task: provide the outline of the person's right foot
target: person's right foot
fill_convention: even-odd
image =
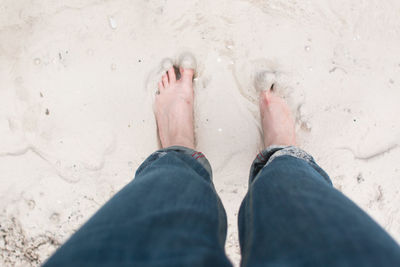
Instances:
[[[284,99],[278,96],[271,90],[265,90],[260,93],[259,101],[262,125],[264,136],[264,144],[265,148],[266,148],[272,145],[285,145],[287,146],[296,145],[295,124],[292,116],[291,111]]]
[[[155,114],[158,127],[158,132],[162,147],[164,148],[172,146],[182,146],[194,149],[195,147],[193,123],[193,110],[194,96],[192,80],[194,73],[193,69],[189,69],[180,68],[181,76],[179,80],[176,80],[176,74],[174,69],[172,66],[165,75],[162,76],[162,81],[159,82],[158,87],[158,93],[155,100]]]

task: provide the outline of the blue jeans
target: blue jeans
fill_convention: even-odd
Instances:
[[[227,223],[225,211],[213,185],[210,165],[202,153],[181,147],[172,147],[154,152],[137,170],[135,178],[108,202],[46,262],[43,266],[232,266],[225,253],[224,247],[227,229]],[[341,193],[333,188],[328,175],[302,150],[292,147],[271,147],[258,155],[251,168],[248,192],[241,205],[239,215],[239,234],[242,256],[241,266],[400,266],[400,246],[365,213]]]

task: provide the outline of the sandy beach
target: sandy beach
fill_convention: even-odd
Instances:
[[[166,58],[176,61],[183,52],[191,52],[197,59],[195,86],[195,131],[198,150],[204,153],[213,167],[214,183],[228,214],[227,255],[237,267],[240,261],[237,225],[237,212],[247,189],[250,164],[262,147],[262,143],[257,93],[253,83],[255,71],[266,68],[277,73],[281,94],[286,98],[296,116],[296,129],[300,147],[309,152],[330,176],[336,188],[348,196],[369,214],[399,242],[400,234],[400,2],[395,0],[311,1],[212,0],[113,0],[62,1],[38,0],[0,0],[0,266],[38,266],[48,257],[97,210],[134,177],[135,171],[148,155],[158,149],[157,130],[152,106],[161,62]]]

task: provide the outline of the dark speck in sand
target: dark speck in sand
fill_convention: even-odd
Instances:
[[[44,93],[40,92],[40,97],[44,98],[43,97],[43,94]]]
[[[49,113],[49,109],[46,109],[45,114],[48,115],[49,115],[50,111]]]
[[[354,119],[352,120],[355,122],[358,120]]]
[[[359,173],[357,177],[357,181],[358,183],[362,183],[364,180],[362,173]]]
[[[139,63],[143,61],[139,59],[138,61]]]

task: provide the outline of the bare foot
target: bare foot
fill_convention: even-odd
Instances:
[[[260,96],[260,109],[262,121],[262,126],[264,134],[264,142],[265,148],[274,145],[296,145],[295,129],[295,125],[290,109],[286,103],[285,100],[278,96],[272,90],[267,90],[261,91]]]
[[[193,69],[186,69],[180,68],[181,76],[180,80],[176,80],[176,75],[173,67],[171,67],[166,74],[164,74],[158,85],[159,92],[156,96],[155,103],[155,112],[158,128],[158,132],[162,147],[164,148],[172,146],[183,146],[193,149],[195,148],[194,139],[193,111],[194,95],[192,82],[194,71]]]

